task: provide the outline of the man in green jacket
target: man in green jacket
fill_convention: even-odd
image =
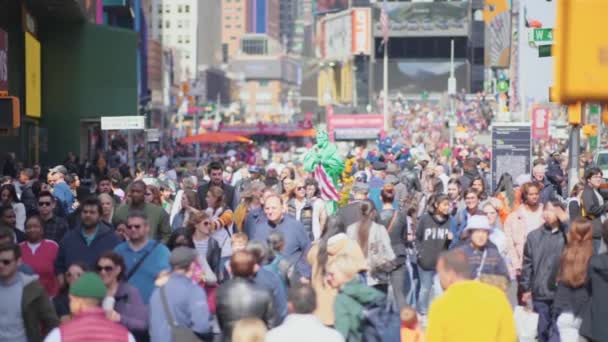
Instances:
[[[339,290],[334,306],[335,318],[335,329],[339,331],[348,341],[362,341],[361,322],[362,315],[365,305],[373,302],[383,297],[383,293],[361,282],[358,278],[358,269],[349,257],[345,255],[339,255],[328,265],[327,272],[330,285],[334,288]]]
[[[41,342],[43,338],[42,331],[47,331],[59,325],[59,320],[51,303],[37,277],[24,274],[17,270],[21,261],[21,250],[19,246],[11,242],[0,244],[0,304],[0,341],[25,342]]]
[[[134,212],[141,212],[146,216],[150,229],[150,238],[167,244],[167,242],[172,232],[169,223],[169,217],[165,210],[161,207],[150,203],[145,203],[145,198],[146,184],[142,181],[136,181],[131,184],[129,191],[130,203],[121,205],[116,211],[113,218],[113,222],[115,225],[120,222],[126,222],[129,215]]]

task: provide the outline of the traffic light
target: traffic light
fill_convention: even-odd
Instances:
[[[16,128],[20,127],[20,103],[19,98],[11,96],[0,96],[0,128]]]
[[[583,107],[582,102],[578,102],[573,104],[568,105],[568,116],[569,120],[568,120],[570,124],[575,125],[581,124],[582,120]]]
[[[596,102],[608,102],[608,96],[608,36],[600,23],[605,22],[608,11],[608,0],[562,0],[557,2],[557,20],[554,35],[555,42],[554,51],[554,68],[555,90],[558,101],[565,104],[579,101]]]
[[[584,135],[588,137],[591,136],[596,136],[598,132],[598,128],[596,124],[587,124],[583,126],[582,131]]]

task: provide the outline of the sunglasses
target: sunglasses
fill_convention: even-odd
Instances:
[[[50,202],[38,202],[38,205],[42,207],[47,206],[51,206],[52,203]]]
[[[4,264],[2,265],[7,266],[9,265],[15,261],[14,259],[0,259],[0,264]]]
[[[112,266],[104,266],[98,265],[96,268],[99,273],[103,272],[108,273],[112,272],[114,269],[114,267]]]
[[[141,225],[127,225],[127,227],[129,230],[134,229],[140,229],[141,227]]]

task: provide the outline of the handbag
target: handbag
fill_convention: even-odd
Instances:
[[[528,310],[522,306],[516,306],[514,310],[514,318],[518,340],[518,341],[523,342],[536,342],[537,331],[539,316],[537,313]]]
[[[160,288],[161,302],[162,300],[163,308],[166,317],[170,326],[171,332],[171,342],[197,342],[201,340],[196,336],[192,330],[186,327],[179,326],[177,322],[175,321],[173,316],[170,311],[164,286]]]

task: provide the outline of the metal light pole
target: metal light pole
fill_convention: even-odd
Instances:
[[[384,128],[385,134],[388,134],[390,123],[389,124],[388,103],[389,99],[388,92],[388,38],[384,43],[383,69],[383,94],[384,92],[383,107]]]
[[[451,148],[454,144],[454,132],[456,123],[455,120],[455,105],[453,96],[456,94],[457,85],[455,76],[454,75],[454,40],[451,40],[450,63],[450,75],[448,79],[447,90],[449,98],[450,104],[450,112],[448,120],[449,130],[449,142]]]

